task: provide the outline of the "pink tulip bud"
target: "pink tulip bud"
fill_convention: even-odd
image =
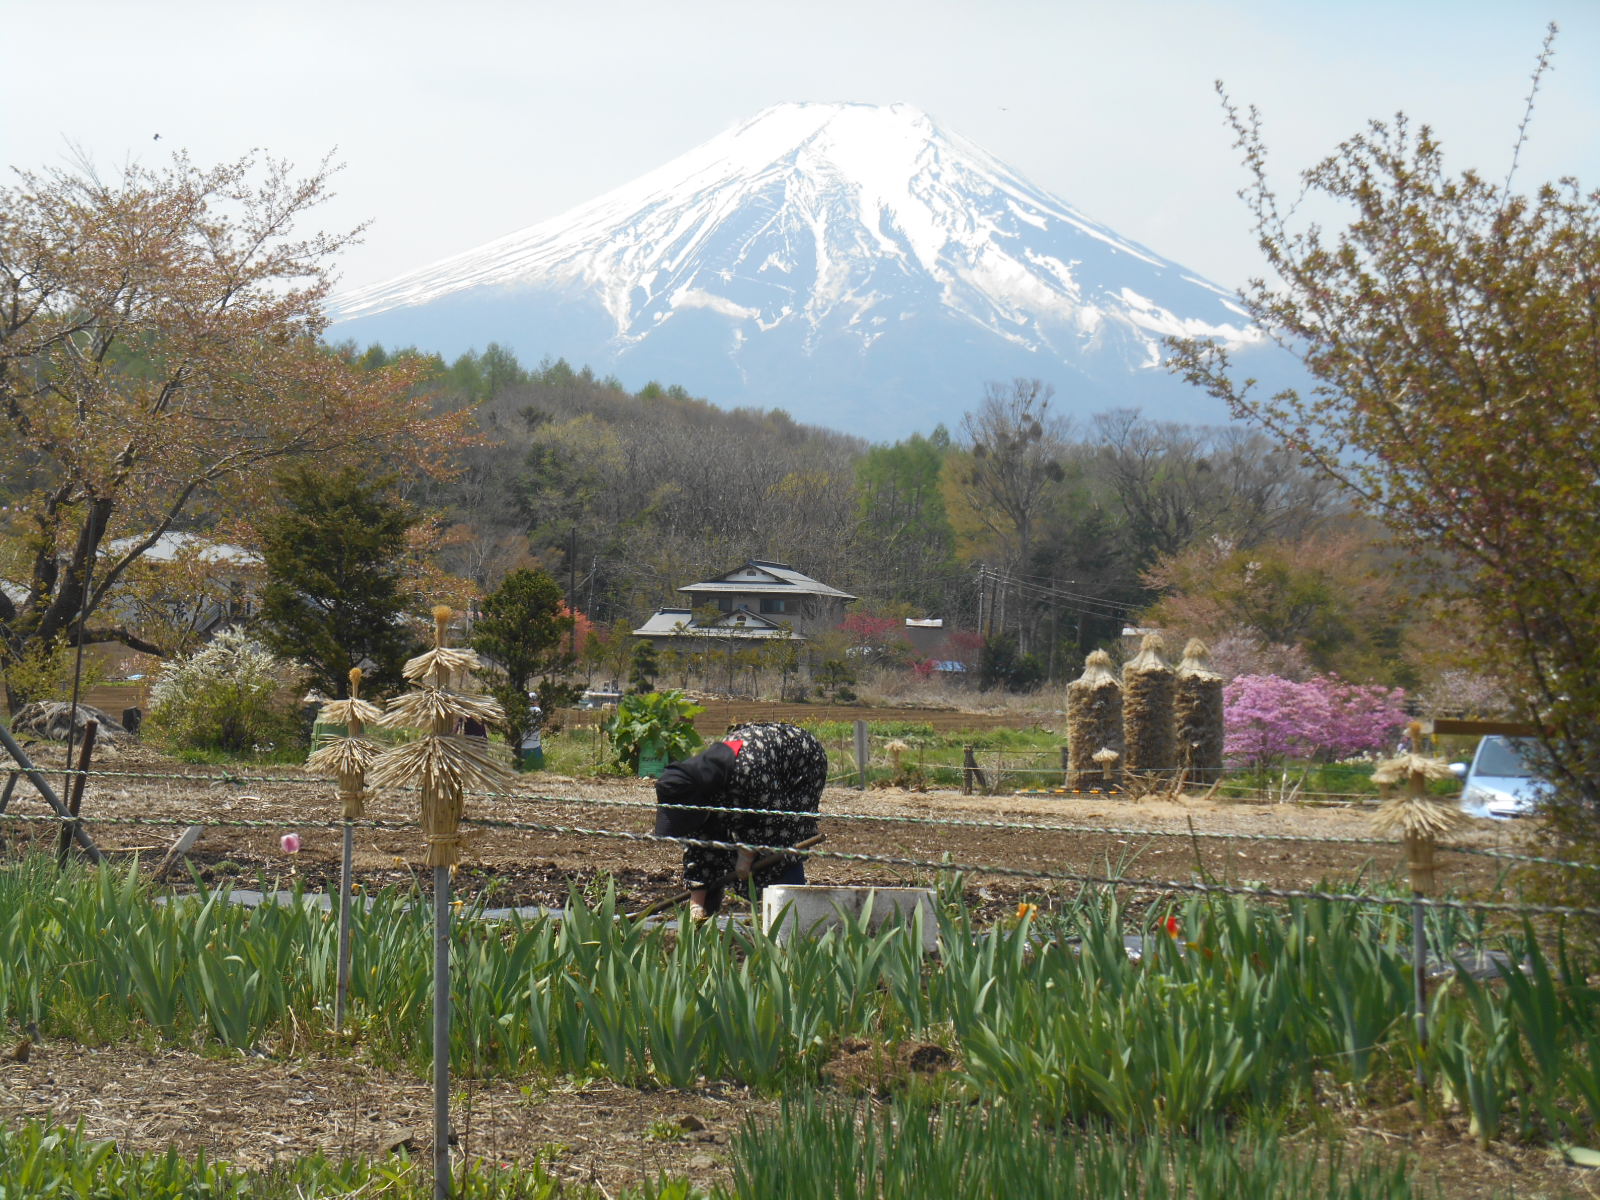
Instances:
[[[287,833],[282,836],[280,840],[280,846],[283,852],[289,854],[293,854],[299,852],[301,844],[298,834],[294,833]]]

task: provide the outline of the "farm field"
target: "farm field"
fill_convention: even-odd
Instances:
[[[822,800],[824,844],[807,872],[812,883],[931,884],[927,868],[832,859],[829,854],[873,855],[935,863],[943,860],[1024,870],[1182,880],[1198,877],[1292,889],[1363,876],[1382,879],[1403,874],[1403,848],[1296,840],[1372,837],[1373,804],[1273,804],[1200,797],[1128,799],[1108,796],[963,795],[958,791],[830,787]],[[320,888],[336,882],[339,852],[338,807],[332,783],[308,779],[300,768],[237,766],[226,769],[182,764],[137,748],[100,763],[85,790],[83,814],[94,836],[112,856],[159,857],[183,825],[207,826],[188,858],[204,879]],[[623,908],[643,904],[679,889],[675,847],[611,836],[649,833],[653,820],[653,782],[647,779],[570,777],[539,771],[522,777],[513,793],[495,797],[468,795],[465,822],[471,829],[457,887],[469,896],[483,892],[495,906],[562,904],[570,887],[587,888],[598,876],[614,877]],[[356,841],[355,868],[369,890],[426,881],[416,830],[363,828]],[[969,901],[999,911],[1052,886],[979,871],[971,873]],[[1501,866],[1488,857],[1445,855],[1442,876],[1448,887],[1480,894],[1493,885]],[[1514,824],[1479,821],[1451,841],[1480,848],[1512,847],[1527,830]],[[368,803],[368,818],[379,823],[415,820],[412,798],[381,794]],[[280,851],[280,837],[298,832],[302,849],[292,857]],[[493,828],[480,821],[515,822],[549,829]]]
[[[823,799],[824,852],[967,865],[958,882],[974,927],[1013,927],[1019,902],[1036,903],[1045,915],[1071,908],[1082,890],[1077,882],[1019,878],[1005,870],[1306,889],[1358,885],[1364,892],[1403,874],[1401,848],[1302,839],[1371,837],[1372,806],[1241,803],[1210,798],[1142,799],[831,788]],[[431,1104],[424,1072],[373,1047],[313,1037],[290,1053],[241,1054],[206,1040],[158,1038],[138,1025],[102,1045],[45,1036],[24,1062],[0,1059],[0,1125],[47,1118],[133,1150],[175,1148],[260,1168],[317,1153],[382,1155],[402,1146],[426,1162]],[[555,1177],[609,1196],[665,1173],[708,1186],[729,1181],[729,1146],[745,1118],[778,1120],[782,1099],[770,1089],[722,1079],[682,1090],[647,1080],[620,1082],[602,1073],[490,1073],[458,1082],[454,1115],[463,1154],[495,1162],[542,1162]],[[83,815],[120,873],[136,854],[148,869],[184,824],[207,829],[169,885],[180,892],[230,882],[245,887],[331,889],[337,882],[339,837],[333,788],[293,768],[185,766],[142,748],[102,760],[84,793]],[[613,881],[618,909],[628,910],[678,890],[675,848],[626,838],[649,830],[653,792],[650,780],[582,778],[535,772],[507,796],[469,796],[465,824],[474,828],[457,881],[458,894],[494,906],[566,904],[574,890],[597,902]],[[1419,1124],[1404,1095],[1389,1094],[1372,1112],[1347,1112],[1353,1144],[1382,1152],[1404,1146],[1441,1179],[1446,1196],[1587,1195],[1545,1148],[1504,1142],[1480,1150],[1462,1122]],[[886,1096],[896,1076],[938,1077],[954,1065],[933,1042],[899,1036],[880,1043],[846,1038],[831,1047],[820,1078],[844,1096]],[[426,878],[417,830],[362,827],[354,865],[365,890],[408,889]],[[823,856],[808,869],[813,883],[936,884],[941,876],[930,867]],[[1508,896],[1498,859],[1445,853],[1442,880],[1451,890],[1485,899]],[[1185,897],[1155,884],[1118,890],[1122,927],[1131,932]],[[1525,827],[1485,822],[1450,840],[1463,847],[1512,849]],[[368,807],[375,823],[414,819],[409,796],[378,796]],[[9,856],[48,839],[45,825],[5,823]],[[10,812],[41,813],[24,786]],[[291,856],[279,847],[283,833],[298,832],[302,848]],[[509,829],[485,821],[541,827]]]

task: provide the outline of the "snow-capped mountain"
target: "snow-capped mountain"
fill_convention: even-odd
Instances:
[[[1209,422],[1224,417],[1212,401],[1162,369],[1162,337],[1196,333],[1246,348],[1260,340],[1227,292],[1097,223],[907,105],[780,104],[633,182],[567,213],[379,285],[334,297],[332,337],[457,353],[499,341],[528,363],[558,356],[638,388],[651,379],[681,386],[724,407],[782,407],[797,419],[888,440],[958,422],[990,381],[1035,376],[1056,386],[1058,409],[1083,412],[1135,405],[1164,418]]]

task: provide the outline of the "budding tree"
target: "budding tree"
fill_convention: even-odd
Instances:
[[[329,164],[300,179],[284,164],[252,155],[215,168],[199,168],[180,155],[162,170],[131,164],[107,178],[88,167],[21,173],[0,194],[0,578],[0,662],[11,690],[15,667],[77,635],[160,651],[131,629],[93,620],[133,563],[163,534],[204,510],[211,520],[258,505],[273,467],[292,457],[361,450],[398,452],[433,462],[440,441],[456,437],[457,420],[430,416],[410,363],[363,371],[320,344],[330,259],[354,235],[298,234],[295,228],[328,194]],[[111,554],[113,540],[133,539]]]
[[[1600,196],[1568,178],[1527,193],[1470,171],[1450,173],[1438,138],[1401,117],[1369,126],[1301,176],[1304,192],[1343,207],[1349,224],[1332,230],[1298,218],[1268,183],[1266,146],[1257,112],[1237,110],[1224,102],[1252,181],[1243,192],[1275,281],[1253,280],[1241,297],[1252,318],[1303,361],[1314,384],[1268,396],[1235,373],[1222,346],[1194,341],[1178,345],[1175,367],[1341,482],[1396,532],[1448,568],[1444,585],[1463,594],[1478,619],[1478,649],[1515,683],[1525,715],[1547,730],[1545,745],[1558,782],[1591,822],[1600,814],[1600,555],[1600,319]],[[1549,40],[1534,77],[1535,92],[1549,58]]]

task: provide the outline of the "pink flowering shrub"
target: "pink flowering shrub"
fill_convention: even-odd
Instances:
[[[1259,766],[1275,760],[1299,757],[1331,761],[1392,747],[1408,717],[1403,709],[1404,689],[1350,684],[1328,674],[1300,682],[1273,675],[1247,675],[1234,678],[1224,686],[1225,752],[1230,759]]]

